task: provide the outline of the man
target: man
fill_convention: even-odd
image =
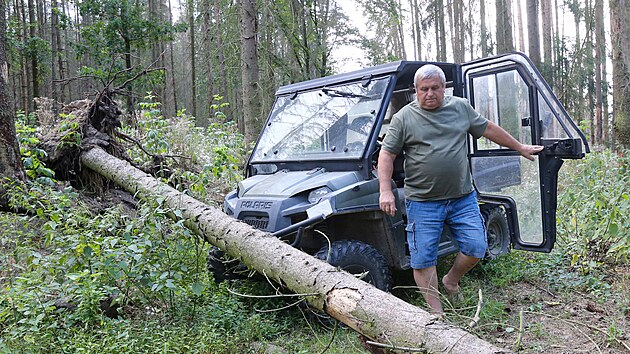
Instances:
[[[397,210],[391,186],[394,159],[398,154],[405,153],[405,192],[407,212],[407,237],[411,255],[410,265],[413,270],[414,279],[432,313],[440,316],[444,313],[439,297],[436,266],[439,240],[444,224],[448,224],[460,250],[451,269],[442,279],[443,288],[451,295],[459,293],[459,281],[485,254],[487,246],[485,229],[473,185],[468,159],[467,134],[471,134],[476,139],[483,136],[498,144],[517,151],[526,158],[533,161],[534,155],[542,150],[542,146],[526,145],[519,142],[499,126],[477,113],[465,99],[451,96],[445,97],[445,73],[436,65],[423,65],[415,74],[416,101],[409,103],[393,116],[388,132],[383,141],[378,161],[378,173],[380,188],[380,208],[386,213],[393,216]]]

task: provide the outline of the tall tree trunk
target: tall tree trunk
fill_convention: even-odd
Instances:
[[[241,53],[242,87],[243,101],[243,114],[245,138],[246,144],[255,141],[262,124],[262,120],[260,116],[260,105],[258,51],[257,34],[258,36],[257,10],[255,0],[240,0],[240,17]]]
[[[212,105],[214,101],[213,96],[214,98],[215,90],[213,84],[214,79],[213,76],[213,52],[212,33],[211,22],[212,16],[210,2],[212,0],[202,0],[203,32],[204,33],[203,40],[205,53],[206,73],[206,100],[208,108],[206,113],[208,118],[205,120],[206,126],[213,116],[213,112]]]
[[[189,29],[190,53],[191,75],[191,83],[192,113],[196,120],[197,126],[203,126],[203,122],[201,118],[197,116],[197,106],[196,102],[197,98],[196,83],[196,54],[195,31],[196,31],[195,24],[195,10],[194,12],[195,1],[189,0],[187,2],[188,17]]]
[[[71,65],[70,61],[71,56],[68,52],[69,32],[69,26],[64,26],[63,30],[59,32],[58,41],[59,39],[58,49],[60,53],[59,57],[60,79],[63,80],[61,84],[61,96],[62,102],[66,102],[66,100],[73,100],[76,98],[73,94],[74,85],[68,85],[65,81],[69,75]],[[68,2],[65,0],[61,0],[61,7],[65,17],[67,18],[71,18],[71,14],[68,7]]]
[[[21,100],[21,108],[27,116],[32,111],[31,106],[32,99],[31,92],[31,85],[32,81],[31,76],[31,72],[28,68],[28,63],[30,56],[23,53],[20,56],[20,61],[21,65],[20,69],[21,73],[21,88],[20,92]],[[24,0],[19,0],[16,10],[18,12],[17,16],[21,22],[20,26],[22,37],[19,39],[23,42],[26,42],[29,35],[27,31],[28,26],[26,20],[26,9]]]
[[[474,5],[472,5],[478,2],[472,0],[468,0],[468,21],[466,27],[468,33],[468,37],[470,45],[469,50],[470,56],[470,60],[475,59],[476,54],[474,32],[473,28],[476,28],[476,24],[474,20],[474,16],[476,15]]]
[[[511,0],[496,0],[497,20],[497,54],[514,51],[512,24],[512,17]]]
[[[129,73],[132,67],[131,39],[127,33],[123,33],[122,36],[123,36],[125,52],[124,55],[125,63],[125,67]],[[127,110],[129,114],[132,114],[134,111],[133,82],[130,82],[127,86],[129,93],[127,96]]]
[[[177,85],[175,78],[175,67],[174,54],[173,41],[168,41],[168,51],[169,69],[166,74],[168,83],[170,80],[170,85],[166,84],[165,92],[166,96],[172,103],[167,111],[168,116],[174,115],[178,112]],[[171,0],[168,0],[168,23],[173,25],[172,7]]]
[[[488,45],[488,31],[486,22],[485,7],[485,0],[479,0],[480,8],[480,16],[481,46],[482,57],[486,57],[490,55],[491,51]]]
[[[7,3],[6,0],[0,0],[0,177],[7,177],[13,180],[24,180],[25,176],[20,156],[19,147],[17,139],[13,113],[14,112],[9,95],[9,88],[8,63],[6,51],[7,43],[6,8]],[[0,202],[4,199],[0,194]]]
[[[528,43],[529,56],[532,61],[537,68],[541,68],[540,36],[539,27],[539,23],[538,0],[526,0],[527,12]]]
[[[448,21],[449,28],[451,28],[451,39],[450,37],[451,48],[454,57],[458,54],[457,43],[456,45],[458,33],[455,29],[454,18],[453,20],[455,10],[454,9],[454,0],[447,0],[446,5],[446,10]]]
[[[223,36],[221,22],[222,21],[220,8],[218,0],[214,0],[214,14],[216,29],[216,33],[217,53],[218,59],[219,71],[221,78],[221,95],[226,96],[230,93],[228,91],[227,74],[226,67],[225,58],[223,50]]]
[[[463,5],[461,0],[449,0],[448,8],[453,9],[449,13],[449,20],[451,24],[452,31],[450,32],[453,34],[452,38],[452,42],[453,58],[455,63],[461,63],[465,61],[464,54],[464,46],[463,48],[465,30],[463,24]]]
[[[518,43],[519,43],[518,47],[518,51],[525,52],[524,35],[524,29],[525,25],[523,22],[522,9],[521,4],[521,0],[514,0],[516,5],[517,11],[517,22],[518,36],[519,38]]]
[[[145,174],[124,161],[116,159],[99,148],[94,148],[82,154],[81,159],[82,164],[118,184],[139,198],[164,198],[164,203],[173,210],[181,211],[179,219],[184,221],[184,225],[195,233],[239,260],[246,265],[298,294],[302,294],[315,307],[326,312],[351,328],[374,341],[398,348],[416,348],[436,353],[446,351],[453,354],[475,353],[479,354],[502,353],[508,352],[454,326],[435,321],[429,313],[358,279],[354,276],[310,256],[267,233],[231,218],[220,211],[200,202]],[[171,214],[174,219],[178,216]]]
[[[422,17],[422,12],[420,8],[417,0],[410,0],[410,5],[412,13],[413,34],[414,48],[414,58],[417,60],[423,60],[422,49],[422,40],[423,34],[421,29]]]
[[[553,85],[553,77],[552,73],[553,61],[552,55],[553,49],[552,45],[553,37],[552,29],[553,21],[551,5],[551,0],[541,0],[542,24],[543,52],[543,59],[544,65],[542,69],[542,73],[546,80],[551,85]]]
[[[400,56],[400,59],[404,59],[408,57],[407,56],[405,45],[405,37],[403,24],[406,22],[403,15],[402,10],[402,5],[400,0],[398,0],[396,8],[396,12],[397,24],[396,22],[397,35],[399,42],[400,48],[399,52]]]
[[[51,82],[53,105],[53,113],[57,116],[59,109],[59,103],[61,103],[59,88],[59,83],[57,82],[59,69],[57,60],[59,55],[58,48],[59,41],[58,40],[59,32],[58,9],[58,4],[56,0],[52,0],[51,5],[52,8],[51,15]]]
[[[154,61],[154,67],[165,68],[165,58],[164,41],[160,39],[158,40],[152,41],[151,46],[152,61]],[[155,21],[155,23],[165,23],[165,17],[163,5],[161,0],[148,0],[149,7],[149,18]],[[160,102],[164,103],[166,98],[165,95],[165,82],[161,82],[151,88],[157,97],[159,97]]]
[[[37,35],[36,36],[46,42],[49,42],[49,38],[47,38],[48,31],[47,30],[48,21],[46,8],[46,4],[45,0],[36,0],[36,13],[37,23],[30,24],[36,26],[37,32],[36,30]],[[41,65],[45,65],[45,62],[39,62],[39,81],[38,79],[39,87],[39,96],[44,97],[50,97],[51,93],[49,92],[48,87],[45,83],[47,78],[45,75],[45,70],[41,69]]]
[[[40,97],[39,70],[39,65],[35,51],[30,52],[31,80],[32,80],[31,84],[32,94],[29,98]],[[34,40],[37,36],[37,23],[35,9],[35,5],[32,0],[28,0],[28,15],[29,19],[28,23],[29,33],[29,39]],[[29,99],[29,104],[31,111],[35,110],[31,99]]]
[[[613,79],[613,114],[614,130],[617,142],[626,147],[630,147],[630,20],[630,4],[628,0],[610,0],[611,35],[612,45]]]
[[[437,26],[438,30],[439,44],[438,61],[447,61],[446,46],[446,32],[445,27],[444,8],[444,4],[443,0],[436,0]]]
[[[595,13],[594,17],[595,33],[595,81],[596,109],[595,118],[597,129],[596,128],[595,140],[601,143],[606,143],[607,117],[603,116],[603,96],[604,79],[602,73],[606,65],[605,51],[606,47],[604,29],[603,0],[595,0]]]

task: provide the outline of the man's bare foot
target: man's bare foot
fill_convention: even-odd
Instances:
[[[447,275],[445,275],[442,279],[442,283],[449,296],[455,295],[459,294],[461,290],[458,283],[453,283],[448,280]]]

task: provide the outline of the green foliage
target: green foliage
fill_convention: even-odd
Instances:
[[[34,183],[27,186],[16,184],[8,186],[12,205],[28,209],[30,216],[0,213],[0,352],[76,352],[83,351],[105,353],[136,352],[189,353],[228,353],[256,351],[256,345],[277,341],[294,353],[308,347],[320,352],[330,340],[330,333],[320,332],[318,341],[313,341],[312,332],[296,307],[281,312],[273,310],[293,303],[293,298],[261,299],[238,297],[227,291],[228,287],[239,293],[258,295],[275,293],[270,284],[250,281],[217,285],[206,275],[204,261],[207,247],[178,221],[171,221],[165,215],[178,213],[165,207],[159,199],[139,205],[135,213],[120,207],[100,209],[79,202],[78,194],[70,187],[61,191]],[[102,301],[114,294],[121,318],[116,319],[105,317],[100,309]],[[350,330],[341,330],[336,347],[357,350],[356,338],[349,342]],[[272,310],[264,314],[255,309]],[[346,349],[331,352],[344,353]]]
[[[212,106],[217,122],[210,123],[207,128],[195,127],[194,118],[187,116],[184,111],[178,112],[177,116],[169,119],[163,117],[160,108],[161,104],[154,101],[154,97],[150,92],[140,104],[141,112],[141,119],[136,130],[126,128],[128,133],[141,142],[145,150],[154,155],[177,156],[171,159],[166,159],[161,162],[162,170],[170,172],[164,180],[181,191],[186,191],[202,199],[206,199],[209,195],[209,189],[217,184],[223,191],[235,188],[235,184],[242,178],[241,168],[244,164],[245,156],[243,137],[238,131],[235,123],[227,120],[222,110],[228,106],[220,96],[215,96],[215,101]],[[140,149],[135,147],[128,152],[136,164],[145,166],[155,163]]]
[[[60,116],[63,119],[58,129],[61,134],[62,132],[61,143],[62,146],[79,146],[81,143],[82,134],[81,129],[81,124],[77,121],[73,115],[69,115],[61,113]]]
[[[168,21],[154,17],[146,8],[144,3],[124,0],[109,0],[107,1],[84,1],[78,4],[81,13],[90,14],[92,18],[89,25],[81,26],[81,33],[84,40],[80,43],[75,43],[78,55],[88,54],[92,55],[96,54],[95,58],[107,60],[105,56],[113,56],[129,52],[127,45],[134,49],[140,49],[145,48],[151,44],[163,40],[172,40],[175,32],[185,30],[185,28],[172,26]]]
[[[36,119],[32,113],[27,116],[19,110],[16,114],[16,119],[15,123],[17,136],[20,147],[20,153],[27,176],[40,182],[50,185],[54,185],[54,171],[46,167],[42,160],[46,156],[46,152],[42,149],[38,147],[40,143],[35,126]]]
[[[562,177],[564,181],[560,182],[565,188],[559,191],[558,212],[558,233],[566,244],[564,246],[571,258],[571,265],[587,273],[605,261],[627,262],[630,258],[630,189],[630,176],[628,169],[630,162],[627,152],[618,154],[608,150],[601,152],[591,153],[585,159],[573,162],[564,168]]]

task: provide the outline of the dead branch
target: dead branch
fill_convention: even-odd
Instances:
[[[473,328],[477,325],[480,319],[480,315],[481,307],[483,300],[483,296],[482,291],[480,288],[478,291],[478,297],[479,299],[477,304],[477,308],[474,316],[469,324],[469,327]]]

